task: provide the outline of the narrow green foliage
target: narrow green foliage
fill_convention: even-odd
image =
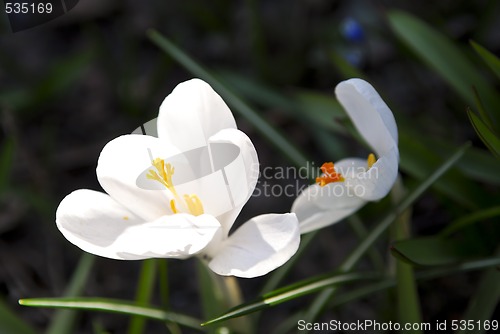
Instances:
[[[149,259],[143,261],[139,279],[136,294],[136,303],[139,305],[146,305],[150,302],[151,296],[153,292],[154,285],[156,278],[156,259]],[[128,334],[138,334],[142,333],[145,326],[145,319],[143,316],[135,315],[131,317],[128,330]]]
[[[131,315],[137,315],[166,322],[173,322],[191,328],[201,330],[200,325],[201,321],[189,316],[177,313],[167,312],[162,309],[144,305],[137,305],[136,303],[114,299],[100,298],[36,298],[32,299],[23,299],[19,300],[20,305],[38,307],[61,308],[86,310],[97,311],[101,311]]]
[[[398,320],[401,323],[421,323],[422,321],[419,298],[413,270],[411,266],[404,262],[396,260],[395,266],[396,270],[395,274],[397,283]],[[410,230],[411,208],[408,208],[397,218],[391,229],[392,235],[394,240],[405,240],[410,238]],[[391,198],[394,203],[400,202],[403,198],[406,191],[400,178],[398,178],[391,192]],[[422,333],[422,330],[412,330],[413,333]]]
[[[9,308],[5,305],[4,301],[0,299],[0,333],[4,333],[9,334],[9,333],[22,334],[34,334],[35,330],[28,325],[24,320],[20,318]]]
[[[306,165],[307,159],[284,135],[267,122],[264,118],[251,108],[228,88],[204,68],[176,46],[169,40],[155,30],[151,30],[147,33],[150,39],[167,54],[171,56],[189,71],[209,83],[234,110],[247,119],[255,128],[258,131],[286,157],[297,166],[301,166]]]
[[[467,320],[471,319],[475,322],[479,321],[483,323],[487,320],[491,320],[500,299],[500,270],[497,268],[491,268],[485,271],[477,286],[476,291],[470,301],[466,311],[462,318]],[[483,325],[480,329],[475,326],[473,330],[461,330],[457,333],[471,333],[478,334],[486,332]],[[496,255],[500,257],[500,251],[497,251]]]
[[[500,257],[494,257],[492,258],[487,258],[475,261],[465,262],[461,264],[454,266],[441,267],[436,269],[430,269],[416,273],[415,276],[418,281],[430,280],[451,275],[459,274],[460,273],[490,268],[494,270],[499,270],[491,267],[498,267],[500,264]],[[357,300],[367,297],[371,295],[393,287],[397,284],[395,278],[387,278],[375,283],[368,284],[337,296],[331,300],[330,307],[336,307]]]
[[[64,295],[67,297],[75,297],[81,294],[85,287],[95,261],[95,256],[87,253],[83,253],[78,264]],[[73,310],[59,310],[53,318],[47,331],[47,334],[55,334],[72,333],[77,313]]]
[[[345,283],[362,280],[372,280],[379,277],[377,274],[357,273],[353,273],[351,274],[344,274],[334,275],[327,277],[322,276],[320,279],[316,278],[290,285],[266,294],[256,301],[240,305],[232,309],[220,316],[203,323],[204,326],[214,324],[231,318],[238,317],[267,308],[271,306],[277,305],[289,300],[297,298],[320,290],[330,286]]]
[[[495,55],[485,48],[474,41],[470,40],[471,45],[477,53],[490,68],[494,73],[497,77],[499,80],[500,78],[500,59]]]
[[[468,260],[488,255],[483,248],[472,245],[466,240],[460,238],[440,237],[424,237],[396,242],[392,245],[391,250],[392,254],[399,259],[413,265],[422,266],[443,266],[456,264]]]
[[[466,227],[472,224],[496,217],[500,216],[500,206],[493,207],[478,211],[476,211],[466,216],[460,218],[446,227],[441,233],[441,235],[446,236]]]
[[[470,110],[467,110],[467,113],[472,124],[476,132],[483,142],[494,155],[498,158],[500,158],[500,139],[483,121]]]
[[[331,51],[327,54],[331,62],[336,68],[340,73],[343,79],[358,78],[365,79],[365,76],[360,70],[353,66],[344,58],[335,51]]]
[[[486,110],[494,111],[500,104],[500,99],[496,93],[484,80],[475,66],[467,59],[459,48],[447,37],[413,15],[400,11],[393,10],[389,12],[387,17],[392,28],[396,35],[418,56],[433,69],[452,87],[456,90],[469,105],[474,105],[475,99],[472,87],[475,87],[479,93]],[[491,115],[496,125],[500,121],[497,116]]]

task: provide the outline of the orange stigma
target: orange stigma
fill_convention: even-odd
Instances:
[[[344,180],[343,176],[335,171],[334,164],[331,162],[325,162],[320,168],[323,173],[323,175],[319,177],[316,178],[316,183],[317,183],[322,187],[330,183],[335,182],[340,182],[344,181]]]

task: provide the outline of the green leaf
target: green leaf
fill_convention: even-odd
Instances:
[[[394,10],[389,12],[388,17],[389,22],[396,35],[416,53],[419,57],[439,74],[452,87],[456,90],[469,105],[475,104],[475,99],[472,87],[476,88],[480,95],[481,99],[484,103],[486,110],[492,111],[497,109],[500,104],[499,98],[496,93],[484,80],[480,75],[479,72],[463,54],[459,48],[447,37],[416,17],[401,11]],[[496,122],[497,126],[499,120],[492,117]]]
[[[500,59],[495,55],[479,44],[472,40],[470,40],[470,43],[477,53],[479,55],[495,74],[500,80]]]
[[[311,279],[297,284],[293,284],[266,294],[258,300],[240,305],[230,310],[224,314],[214,319],[212,319],[202,324],[204,326],[214,324],[229,319],[237,317],[261,310],[284,302],[293,299],[318,291],[326,287],[339,284],[362,280],[372,280],[380,276],[379,275],[364,273],[352,273],[350,274],[342,274],[326,277]]]
[[[313,232],[302,236],[301,237],[300,245],[298,250],[291,259],[286,262],[283,266],[272,272],[272,273],[267,280],[262,290],[262,294],[264,294],[273,290],[274,290],[296,264],[298,260],[303,254],[313,240],[317,233]]]
[[[483,142],[494,155],[498,158],[500,158],[500,140],[481,119],[477,116],[471,111],[467,109],[467,113],[472,124],[476,132]]]
[[[456,168],[460,170],[465,175],[475,180],[484,182],[490,184],[500,185],[500,173],[497,172],[500,170],[500,161],[490,154],[487,150],[474,147],[471,147],[465,154],[463,158],[457,163]],[[442,140],[436,140],[432,138],[419,137],[418,141],[427,147],[435,154],[439,156],[442,156],[454,149],[455,146]]]
[[[92,52],[79,52],[74,55],[54,62],[54,64],[43,77],[35,84],[27,89],[11,91],[0,92],[0,102],[3,102],[8,108],[16,110],[39,110],[39,106],[58,95],[62,94],[65,90],[72,86],[71,84],[78,79],[82,75],[83,71],[93,58]]]
[[[305,90],[299,90],[293,95],[299,104],[300,114],[313,122],[316,126],[335,131],[338,133],[346,133],[344,121],[347,117],[339,102],[334,98],[333,91],[333,86],[331,96]]]
[[[413,268],[406,263],[396,260],[395,267],[395,274],[397,282],[397,295],[398,319],[400,323],[421,323],[422,320],[420,304]],[[391,227],[391,233],[394,240],[404,240],[410,238],[410,231],[411,209],[410,207],[399,216]],[[391,192],[391,198],[392,202],[397,203],[401,201],[406,191],[400,178],[398,178]],[[422,330],[412,330],[413,333],[422,333]]]
[[[156,277],[156,263],[157,259],[149,259],[143,261],[139,279],[136,294],[135,300],[138,305],[147,305],[151,298],[152,293],[154,289],[154,285]],[[142,333],[146,322],[144,317],[137,315],[133,315],[129,323],[128,334],[138,334]]]
[[[23,299],[19,300],[20,304],[25,306],[74,309],[96,311],[102,311],[130,315],[137,315],[156,320],[167,322],[173,322],[191,328],[201,330],[200,325],[201,321],[195,318],[182,314],[164,311],[164,310],[150,306],[138,305],[135,303],[116,299],[98,298],[43,298]]]
[[[303,123],[304,117],[314,125],[325,129],[332,130],[339,133],[347,133],[343,125],[337,122],[347,119],[347,115],[343,110],[338,102],[335,100],[332,87],[331,95],[328,95],[301,89],[295,89],[289,95],[284,95],[268,86],[263,83],[257,82],[232,72],[223,71],[219,71],[218,75],[221,81],[241,95],[257,103],[281,112],[285,113]]]
[[[487,320],[491,320],[500,298],[500,271],[496,268],[489,268],[483,275],[480,280],[475,293],[469,303],[466,311],[462,318],[465,319],[473,319],[475,322],[479,320],[482,324]],[[457,333],[471,333],[478,334],[486,332],[483,325],[481,328],[474,328],[474,330],[461,330]],[[500,259],[500,247],[496,254]]]
[[[77,267],[65,292],[65,297],[75,297],[81,294],[86,284],[95,260],[95,256],[87,253],[83,253],[80,259]],[[48,334],[52,334],[71,333],[76,319],[76,312],[68,310],[60,310],[55,314],[47,331]]]
[[[199,261],[198,269],[204,313],[206,319],[214,318],[225,311],[237,305],[241,304],[243,300],[237,279],[232,276],[220,276],[211,271],[205,263]],[[225,330],[222,327],[231,332],[237,332],[243,334],[247,334],[252,332],[252,324],[247,316],[242,318],[235,319],[223,324],[221,328],[215,327],[210,328],[209,332],[215,334]]]
[[[413,204],[417,199],[461,158],[470,146],[469,142],[459,149],[442,164],[430,175],[415,189],[399,204],[391,211],[351,253],[342,263],[339,268],[339,272],[347,272],[351,271],[364,255],[381,236],[398,216]],[[324,289],[314,301],[303,318],[308,322],[313,322],[317,317],[336,291],[335,287]]]
[[[172,57],[193,74],[201,78],[211,85],[216,92],[231,106],[241,115],[249,121],[264,138],[266,138],[292,162],[298,166],[306,165],[308,160],[284,135],[267,122],[264,118],[251,108],[225,85],[218,80],[210,73],[198,63],[192,59],[169,40],[155,30],[150,30],[148,33],[149,38],[166,53]]]
[[[34,334],[35,330],[28,325],[26,321],[20,318],[5,305],[3,300],[0,299],[0,334],[9,334],[13,333],[18,334]]]
[[[475,223],[480,222],[495,217],[500,216],[500,206],[496,206],[490,208],[474,212],[466,216],[464,216],[447,226],[441,233],[442,236],[446,236],[451,234],[465,227]]]
[[[403,171],[421,181],[425,179],[443,160],[443,154],[438,154],[430,150],[427,145],[418,139],[412,138],[409,134],[401,133],[400,138],[400,167]],[[468,179],[453,169],[437,181],[433,186],[436,190],[457,202],[462,206],[473,210],[482,204],[481,197],[483,190],[478,184]]]
[[[358,78],[365,79],[365,75],[358,69],[352,65],[343,57],[334,51],[329,51],[328,56],[333,65],[335,66],[342,76],[343,79],[346,80],[352,78]]]
[[[498,267],[500,264],[500,257],[495,257],[491,258],[487,258],[475,261],[466,262],[456,266],[452,266],[435,269],[428,269],[424,271],[417,272],[415,275],[418,281],[425,280],[429,280],[447,276],[448,275],[455,275],[460,273],[494,267]],[[393,278],[387,278],[375,283],[365,285],[338,296],[332,300],[329,306],[332,307],[340,306],[347,303],[367,297],[373,294],[392,287],[396,286],[396,280]],[[499,270],[495,268],[491,268],[494,270]]]
[[[483,248],[474,246],[466,240],[458,238],[432,237],[425,237],[395,242],[391,248],[391,253],[398,258],[413,265],[422,266],[443,266],[455,264],[475,258],[482,257],[486,255]]]

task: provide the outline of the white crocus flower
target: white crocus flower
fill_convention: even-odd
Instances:
[[[218,274],[251,277],[263,275],[285,263],[297,250],[301,238],[295,214],[267,214],[255,217],[229,235],[229,231],[240,211],[251,195],[257,182],[259,166],[256,151],[250,139],[237,128],[233,115],[219,95],[205,82],[194,79],[178,85],[161,105],[158,119],[145,125],[157,124],[157,137],[139,134],[124,135],[109,142],[101,152],[96,170],[98,180],[107,194],[85,189],[76,190],[63,199],[56,212],[57,227],[68,240],[86,252],[113,259],[132,260],[150,258],[184,258],[198,256],[206,260],[210,268]]]
[[[299,220],[301,233],[306,233],[321,228],[339,221],[356,211],[368,201],[376,201],[386,196],[392,187],[397,177],[399,159],[397,126],[393,115],[391,111],[373,87],[365,81],[360,79],[352,79],[339,83],[335,89],[336,97],[344,108],[359,132],[376,154],[370,154],[367,160],[356,158],[349,158],[341,160],[335,163],[326,163],[320,168],[324,174],[316,179],[316,183],[310,186],[298,196],[292,207],[292,212],[296,213]]]

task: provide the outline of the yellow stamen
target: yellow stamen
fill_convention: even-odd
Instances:
[[[123,220],[129,220],[129,217],[127,216],[123,216]]]
[[[325,162],[320,168],[323,173],[323,175],[319,177],[316,178],[316,183],[317,183],[322,187],[330,183],[335,182],[342,182],[345,180],[343,176],[335,171],[334,164],[331,162]]]
[[[175,201],[181,202],[181,209],[185,209],[186,207],[191,214],[196,216],[200,215],[204,213],[204,209],[201,201],[198,196],[194,195],[184,195],[184,201],[186,206],[182,205],[182,200],[178,195],[176,191],[172,181],[172,177],[174,173],[174,168],[170,163],[166,163],[163,159],[157,158],[152,161],[152,166],[156,168],[156,170],[150,169],[146,175],[147,178],[157,181],[164,185],[174,195],[175,199],[170,200],[170,207],[173,213],[175,214],[180,212],[177,207]]]
[[[168,189],[177,197],[175,189],[172,182],[172,176],[174,173],[174,169],[170,163],[165,163],[164,159],[157,158],[152,161],[152,165],[156,168],[157,171],[150,169],[146,177],[149,179],[155,180],[161,183]]]
[[[175,205],[175,201],[173,198],[170,202],[170,206],[172,211],[174,214],[178,213],[178,211]]]
[[[184,199],[188,207],[188,209],[191,213],[192,214],[196,216],[201,215],[205,212],[204,211],[202,203],[198,196],[194,195],[184,195]]]
[[[372,153],[370,153],[367,159],[367,164],[369,170],[376,162],[376,158],[374,154]]]

